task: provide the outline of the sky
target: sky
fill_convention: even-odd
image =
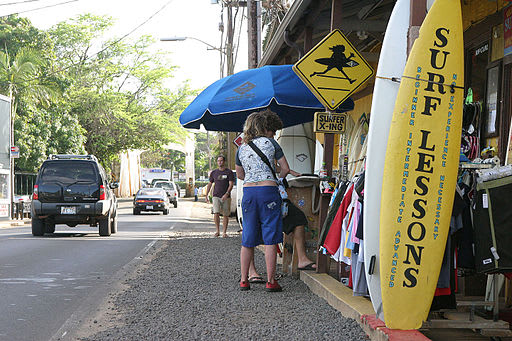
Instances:
[[[115,19],[115,25],[106,38],[120,37],[131,31],[150,17],[170,1],[165,8],[144,25],[131,34],[128,38],[133,38],[145,34],[153,35],[157,40],[166,37],[181,37],[186,36],[198,39],[219,48],[221,41],[221,33],[218,28],[221,21],[221,6],[217,4],[211,4],[210,0],[79,0],[58,6],[19,14],[29,18],[33,25],[41,29],[46,29],[57,23],[74,17],[83,13],[90,13],[98,15],[109,15]],[[168,52],[172,64],[180,68],[174,72],[174,78],[166,83],[171,88],[175,88],[185,81],[190,79],[190,84],[193,89],[202,89],[220,78],[220,61],[219,52],[215,50],[209,50],[206,45],[195,40],[188,39],[184,41],[172,42],[156,42],[155,48]],[[4,15],[65,2],[71,0],[0,0],[0,15]],[[247,32],[245,24],[240,31],[240,42],[234,72],[247,69]],[[239,24],[241,16],[241,10],[236,18]],[[15,5],[1,5],[14,2],[19,2]],[[234,39],[238,37],[237,31]]]

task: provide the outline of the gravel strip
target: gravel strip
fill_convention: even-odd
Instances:
[[[199,237],[180,237],[176,235],[160,248],[149,263],[124,283],[127,288],[109,298],[110,304],[89,327],[93,334],[80,340],[256,340],[275,338],[289,340],[370,340],[356,321],[344,316],[310,291],[303,282],[290,276],[282,276],[279,281],[284,291],[279,293],[264,292],[264,284],[252,284],[250,291],[241,292],[238,287],[239,267],[240,237],[219,238]],[[263,254],[256,249],[256,267],[265,270]]]

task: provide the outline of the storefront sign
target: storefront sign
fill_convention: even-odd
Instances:
[[[0,217],[8,217],[9,215],[9,205],[7,204],[0,204]]]
[[[319,133],[342,133],[345,131],[346,121],[346,114],[337,113],[321,112],[316,112],[314,118],[314,132]]]
[[[19,148],[18,146],[11,146],[10,149],[10,157],[13,158],[19,158],[20,155]]]
[[[512,53],[512,5],[510,5],[505,8],[504,13],[504,56],[508,55]]]
[[[481,47],[476,49],[475,52],[475,56],[477,56],[488,51],[489,49],[489,44],[486,44]]]

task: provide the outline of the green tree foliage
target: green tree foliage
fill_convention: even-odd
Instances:
[[[0,93],[13,98],[13,113],[15,113],[16,144],[20,146],[20,159],[15,163],[18,169],[33,172],[50,153],[94,153],[108,169],[120,152],[131,149],[162,151],[162,147],[170,142],[181,143],[186,133],[177,120],[194,93],[186,83],[179,90],[171,91],[165,85],[165,81],[172,76],[174,68],[163,54],[153,49],[154,38],[145,36],[133,41],[126,39],[102,41],[102,36],[112,27],[113,19],[108,17],[85,14],[58,24],[47,31],[41,31],[32,26],[28,19],[14,16],[0,18]]]
[[[36,171],[41,162],[49,153],[79,151],[83,152],[84,132],[75,117],[71,117],[62,110],[62,96],[63,82],[52,73],[53,44],[47,33],[41,31],[33,27],[27,19],[14,16],[0,18],[0,42],[3,48],[0,52],[0,93],[11,97],[11,111],[14,134],[14,144],[20,147],[20,158],[15,161],[15,170]]]
[[[58,59],[72,80],[68,93],[73,113],[87,132],[86,150],[96,155],[107,165],[116,158],[119,152],[129,149],[157,149],[170,142],[181,142],[186,132],[179,125],[178,118],[192,92],[187,85],[175,92],[170,92],[164,85],[164,81],[172,76],[173,67],[169,67],[170,63],[160,52],[151,52],[151,46],[154,42],[153,38],[144,36],[131,43],[122,41],[107,41],[100,48],[100,53],[91,54],[98,37],[112,25],[112,19],[87,15],[83,15],[67,22],[60,23],[50,30],[50,35],[54,40]]]
[[[16,169],[34,172],[50,154],[66,153],[73,154],[85,154],[85,131],[79,123],[76,117],[64,111],[58,110],[59,106],[53,106],[47,110],[43,109],[34,110],[30,109],[21,111],[15,123],[15,128],[17,141],[16,143],[20,148],[20,153],[23,157],[19,158],[15,163]]]
[[[56,95],[56,87],[52,84],[44,81],[41,70],[44,66],[44,61],[39,51],[28,48],[20,48],[15,55],[0,51],[0,90],[12,99],[12,115],[16,116],[16,109],[21,97],[26,101],[29,101],[34,104],[40,104],[47,107]]]
[[[158,149],[146,151],[142,153],[140,157],[141,161],[141,168],[157,168],[168,169],[174,172],[185,172],[185,154],[179,151],[161,148]]]
[[[0,18],[0,50],[1,50],[11,55],[16,55],[21,48],[28,48],[45,52],[42,54],[50,59],[53,53],[53,44],[49,37],[47,32],[39,30],[33,26],[27,18],[19,17],[15,15]]]
[[[217,164],[213,161],[214,157],[213,151],[208,149],[212,147],[209,143],[207,133],[201,133],[196,134],[195,159],[195,170],[197,175],[204,176],[208,176],[210,162],[213,166]],[[214,134],[210,133],[210,139],[213,140],[212,135]]]

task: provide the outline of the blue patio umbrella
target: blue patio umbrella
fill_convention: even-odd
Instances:
[[[324,107],[292,70],[292,65],[284,65],[274,66],[270,65],[259,68],[242,71],[214,82],[198,95],[182,113],[179,119],[181,125],[187,128],[199,129],[201,124],[209,131],[242,131],[244,122],[250,113],[268,108],[279,115],[285,127],[291,126],[312,121],[314,112],[324,111]],[[354,102],[349,98],[341,104],[337,111],[342,112],[353,110]]]

